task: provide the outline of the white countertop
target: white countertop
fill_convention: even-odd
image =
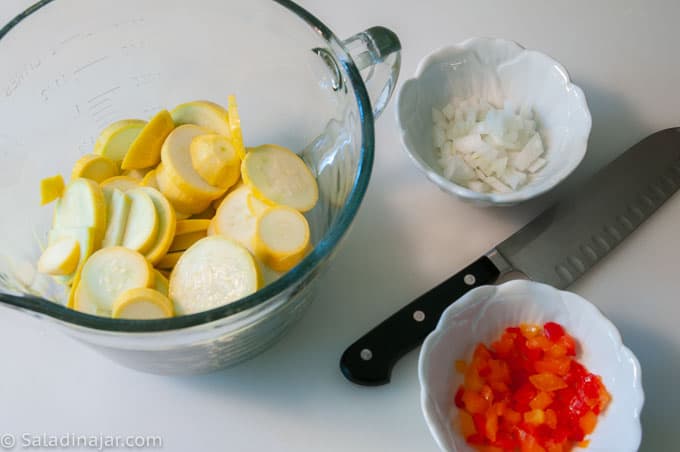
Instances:
[[[396,366],[391,384],[371,389],[347,383],[338,370],[338,360],[345,347],[389,314],[467,264],[520,227],[551,200],[545,199],[518,207],[484,210],[463,204],[438,190],[412,165],[399,145],[392,105],[376,124],[376,163],[368,193],[352,231],[321,284],[321,294],[300,323],[282,341],[263,354],[235,368],[209,375],[192,377],[161,377],[138,373],[116,365],[47,325],[23,314],[5,309],[0,311],[0,354],[2,361],[0,383],[0,434],[159,435],[166,451],[433,451],[437,449],[421,416],[415,351]],[[412,75],[420,58],[434,48],[477,35],[506,37],[547,53],[563,63],[586,94],[594,121],[588,154],[572,185],[651,132],[680,124],[680,59],[678,55],[680,3],[673,1],[485,1],[440,0],[436,1],[346,0],[342,2],[308,0],[301,3],[344,37],[373,25],[384,25],[398,33],[403,45],[402,81]],[[643,452],[665,452],[677,447],[676,422],[680,393],[673,388],[680,375],[680,279],[678,272],[680,197],[676,196],[572,289],[597,304],[621,330],[624,340],[640,359],[647,401],[643,414]],[[2,24],[32,2],[25,0],[1,0],[0,17]]]

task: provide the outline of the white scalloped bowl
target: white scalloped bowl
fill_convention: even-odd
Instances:
[[[504,328],[522,323],[542,324],[548,321],[555,321],[563,325],[568,333],[575,337],[581,348],[577,358],[592,372],[601,376],[612,397],[612,402],[604,413],[599,417],[596,429],[589,437],[588,451],[609,452],[637,451],[641,440],[640,414],[644,401],[640,364],[632,352],[624,346],[618,330],[594,305],[574,293],[558,290],[550,286],[525,280],[515,280],[496,286],[483,286],[471,291],[445,310],[436,328],[426,339],[419,355],[419,377],[421,385],[421,403],[423,412],[431,433],[442,450],[453,452],[474,452],[460,433],[456,415],[451,423],[451,416],[457,409],[453,402],[455,392],[464,378],[454,370],[454,361],[460,359],[469,360],[477,343],[482,342],[488,344],[499,337]]]
[[[419,64],[414,78],[406,80],[399,91],[397,99],[397,121],[401,131],[402,144],[416,165],[441,189],[464,200],[481,206],[498,205],[512,205],[535,197],[553,188],[568,176],[579,165],[585,154],[592,123],[591,116],[582,90],[571,82],[568,73],[562,65],[543,53],[525,49],[514,41],[486,38],[472,38],[454,46],[445,47],[425,57]],[[459,98],[478,97],[488,99],[509,99],[519,105],[527,103],[533,107],[546,152],[547,164],[530,183],[512,193],[478,193],[455,183],[445,177],[435,155],[432,134],[432,107],[443,108],[454,96]]]

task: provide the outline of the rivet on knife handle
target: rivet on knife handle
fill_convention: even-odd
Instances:
[[[342,373],[351,381],[358,384],[372,386],[389,383],[393,366],[404,355],[419,345],[430,332],[435,328],[442,313],[451,303],[473,288],[494,282],[505,268],[499,268],[492,260],[496,255],[492,254],[479,259],[458,273],[419,297],[374,328],[349,347],[341,357],[340,366]]]

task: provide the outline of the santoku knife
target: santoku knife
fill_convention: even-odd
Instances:
[[[680,187],[680,127],[657,132],[638,143],[608,165],[572,195],[545,211],[523,228],[482,257],[403,308],[374,328],[349,347],[342,356],[340,366],[343,374],[351,381],[363,385],[381,385],[389,382],[393,365],[405,354],[419,345],[435,327],[443,311],[454,301],[473,288],[495,282],[500,275],[513,270],[520,271],[533,280],[549,284],[559,288],[566,288],[600,260],[666,201]]]

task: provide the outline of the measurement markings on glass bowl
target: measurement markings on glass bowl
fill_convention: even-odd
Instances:
[[[76,75],[84,70],[89,68],[104,61],[108,59],[110,57],[107,55],[101,57],[91,61],[84,65],[77,68],[73,71],[73,75]]]

